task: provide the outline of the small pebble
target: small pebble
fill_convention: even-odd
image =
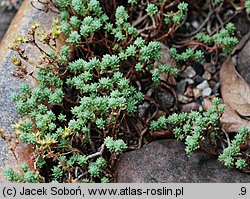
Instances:
[[[219,71],[222,66],[223,65],[218,64],[217,66],[216,64],[216,70],[218,70]]]
[[[203,65],[198,62],[194,62],[192,65],[193,68],[196,72],[196,74],[202,76],[205,71]]]
[[[210,80],[209,83],[209,87],[212,88],[216,85],[217,82],[213,80]]]
[[[147,97],[151,97],[153,93],[153,89],[149,89],[146,94]]]
[[[177,82],[177,88],[176,86],[177,90],[177,94],[178,93],[184,94],[184,93],[186,89],[187,82],[184,80],[180,80],[182,81]]]
[[[189,84],[187,85],[191,85],[194,84],[194,80],[189,78],[186,78],[185,81]]]
[[[158,95],[159,98],[161,103],[164,107],[164,108],[168,109],[172,107],[174,103],[174,98],[172,94],[165,92],[167,93],[163,92],[159,92]]]
[[[129,140],[129,144],[133,144],[134,141],[133,140]]]
[[[193,91],[193,95],[195,99],[199,98],[202,94],[202,91],[200,89],[194,88]]]
[[[203,82],[196,86],[196,88],[201,89],[199,90],[203,90],[208,87],[209,87],[208,81],[206,80],[203,81]]]
[[[177,83],[177,88],[176,86],[177,90],[177,94],[178,93],[184,94],[184,93],[186,89],[187,85],[193,85],[194,84],[194,80],[189,78],[185,78],[187,79],[181,80],[178,82]]]
[[[216,72],[216,68],[215,65],[209,63],[205,63],[204,66],[205,70],[209,72],[210,73],[214,74]]]
[[[197,99],[197,103],[200,105],[202,105],[202,104],[204,100],[202,97],[200,97]]]
[[[218,72],[214,74],[212,79],[216,81],[217,83],[219,80],[219,72]]]
[[[200,26],[199,22],[195,20],[191,22],[192,26],[196,29]]]
[[[139,117],[143,117],[144,114],[147,109],[150,105],[148,102],[144,102],[141,106],[140,104],[138,108],[139,116]]]
[[[225,14],[228,18],[231,14],[232,16],[234,12],[232,9],[228,9]]]
[[[192,98],[189,98],[181,94],[178,94],[177,97],[179,102],[184,103],[185,104],[190,102],[191,100],[192,102]]]
[[[192,78],[196,75],[196,71],[192,68],[194,67],[188,66],[184,71],[182,75],[183,77]]]
[[[212,89],[208,87],[206,88],[202,91],[202,97],[206,97],[211,95],[212,91]]]
[[[185,96],[189,97],[193,97],[194,96],[193,91],[193,87],[192,86],[188,86],[184,94]]]
[[[181,112],[187,112],[188,113],[192,111],[196,111],[198,109],[199,105],[195,102],[190,102],[192,103],[184,104],[182,107]]]
[[[216,83],[214,87],[212,89],[212,93],[215,94],[219,92],[220,86],[220,82],[219,82],[217,83]]]
[[[202,103],[202,107],[205,111],[209,110],[212,106],[212,100],[209,98],[205,98]]]
[[[197,76],[196,76],[195,80],[196,84],[199,84],[205,80],[199,75]]]
[[[210,80],[212,76],[210,75],[212,74],[207,71],[206,70],[204,74],[203,74],[202,78],[206,80]]]

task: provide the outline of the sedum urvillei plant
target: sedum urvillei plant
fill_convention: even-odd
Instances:
[[[15,171],[11,168],[5,168],[4,173],[7,178],[7,180],[11,182],[28,183],[34,183],[39,182],[39,177],[40,179],[39,172],[34,173],[34,172],[30,170],[29,166],[25,163],[22,163],[20,166],[22,170],[21,172],[17,172]]]
[[[248,152],[241,145],[246,145],[249,139],[250,133],[248,129],[243,126],[238,133],[234,137],[230,142],[228,137],[224,139],[224,134],[220,128],[219,120],[221,116],[224,111],[225,107],[221,102],[220,98],[214,98],[212,102],[212,107],[206,111],[201,110],[199,111],[191,111],[189,114],[185,113],[181,113],[179,114],[175,113],[167,117],[161,116],[158,120],[152,121],[150,127],[151,131],[155,131],[159,129],[172,129],[174,135],[176,139],[184,141],[186,145],[185,152],[190,155],[199,149],[207,153],[214,155],[218,155],[218,158],[225,166],[230,168],[235,167],[241,170],[247,170],[249,167],[250,161],[249,163]]]
[[[188,114],[184,113],[162,117],[155,121],[138,116],[138,106],[147,100],[146,94],[149,89],[153,89],[156,93],[165,88],[168,78],[178,76],[179,68],[165,63],[155,64],[161,57],[162,44],[184,24],[188,9],[188,3],[177,1],[169,6],[167,1],[150,1],[142,5],[137,0],[119,1],[79,0],[54,0],[43,5],[58,10],[58,19],[53,20],[53,27],[45,33],[40,27],[39,23],[34,23],[26,36],[19,35],[15,37],[9,48],[17,52],[17,56],[12,57],[12,62],[17,68],[13,75],[22,78],[29,76],[35,80],[37,85],[33,88],[26,84],[21,85],[21,92],[12,96],[18,110],[25,117],[15,125],[14,139],[34,146],[34,172],[25,167],[21,175],[10,169],[5,170],[6,176],[10,181],[31,182],[108,182],[113,179],[113,167],[118,155],[128,148],[140,147],[143,139],[143,133],[149,130],[154,131],[158,129],[172,128],[176,139],[184,140],[187,146],[186,151],[189,155],[201,146],[206,137],[213,143],[217,143],[219,119],[224,109],[219,99],[215,98],[211,109],[205,112],[199,111]],[[198,46],[215,45],[207,50],[217,50],[222,49],[229,52],[237,41],[232,37],[234,29],[231,23],[219,32],[210,38],[204,32],[197,36],[198,42],[189,44]],[[204,52],[200,48],[194,52],[190,47],[183,54],[178,54],[177,50],[172,48],[169,53],[178,61],[188,61],[202,58]],[[38,63],[34,62],[26,55],[24,45],[32,45],[39,49],[42,56]],[[57,46],[57,40],[63,39],[65,43],[61,46]],[[41,43],[48,46],[50,50],[45,50],[41,47]],[[161,79],[161,74],[166,74],[167,79]],[[241,160],[237,165],[244,165]]]
[[[176,139],[183,140],[185,141],[187,154],[192,154],[196,150],[200,148],[207,139],[213,144],[216,140],[216,138],[220,132],[220,129],[218,129],[219,124],[219,120],[224,110],[224,105],[220,104],[221,100],[218,98],[213,98],[213,106],[207,111],[199,110],[201,111],[193,111],[188,114],[186,113],[181,113],[179,114],[175,113],[166,117],[162,116],[157,120],[151,122],[150,128],[153,132],[158,129],[164,129],[169,128],[173,129],[173,133]]]
[[[235,167],[238,169],[243,170],[247,168],[249,164],[248,152],[244,150],[243,151],[241,145],[247,144],[248,138],[249,140],[250,133],[248,129],[244,127],[242,127],[239,131],[226,149],[225,148],[222,154],[220,154],[219,159],[225,166],[230,167]]]

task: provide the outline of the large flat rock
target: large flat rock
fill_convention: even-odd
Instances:
[[[169,140],[162,140],[153,142],[138,150],[128,152],[123,154],[118,162],[117,168],[118,176],[117,181],[120,183],[152,183],[156,182],[161,183],[230,183],[250,182],[250,175],[238,171],[233,169],[227,169],[215,158],[209,157],[202,153],[196,153],[190,156],[190,157],[185,154],[185,145],[179,141],[171,139]]]
[[[12,20],[15,15],[16,11],[14,10],[9,10],[4,8],[0,8],[0,43],[2,39],[10,24]]]
[[[18,34],[26,35],[30,26],[33,22],[39,22],[45,30],[51,26],[51,22],[52,18],[56,16],[55,13],[49,12],[50,13],[45,13],[33,8],[31,5],[31,0],[24,0],[24,1],[18,12],[11,23],[9,28],[0,44],[0,103],[0,128],[4,129],[7,134],[11,134],[13,130],[12,126],[22,117],[17,113],[14,102],[11,99],[11,94],[15,92],[19,92],[19,87],[21,82],[27,80],[21,80],[15,77],[10,74],[15,68],[11,62],[11,57],[16,53],[8,50],[8,45],[11,41],[14,36]],[[0,182],[4,182],[6,180],[2,176],[2,172],[3,168],[7,166],[14,167],[18,164],[8,150],[5,142],[0,138]],[[34,60],[39,60],[40,54],[35,49],[29,46],[27,50],[29,52],[29,56]],[[30,155],[21,157],[19,161],[26,160],[32,156]]]

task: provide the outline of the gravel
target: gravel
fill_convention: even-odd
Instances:
[[[211,95],[212,91],[212,89],[208,87],[204,89],[203,88],[202,95],[203,97],[207,97]]]
[[[205,88],[209,87],[208,81],[206,80],[203,81],[203,82],[196,86],[198,89],[204,90]]]
[[[211,80],[212,75],[210,75],[212,74],[207,71],[205,71],[205,72],[202,76],[203,79],[207,80]]]
[[[195,80],[195,83],[198,84],[199,84],[205,80],[199,75],[197,75],[194,80]]]
[[[220,82],[216,83],[216,84],[212,89],[212,93],[215,94],[219,92],[220,86]]]
[[[196,72],[193,68],[192,66],[188,66],[184,71],[182,75],[184,77],[191,78],[195,77],[196,73]]]

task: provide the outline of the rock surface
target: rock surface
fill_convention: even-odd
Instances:
[[[118,162],[117,169],[118,174],[117,181],[120,183],[152,183],[156,182],[161,183],[224,183],[237,183],[250,182],[250,175],[231,169],[226,168],[215,158],[208,157],[202,153],[196,153],[190,156],[190,157],[185,154],[185,145],[179,141],[170,139],[168,140],[162,140],[153,142],[138,150],[137,150],[123,154]]]
[[[33,8],[30,0],[25,0],[18,12],[11,23],[9,28],[0,44],[0,102],[0,128],[4,129],[7,134],[11,134],[13,130],[12,125],[16,123],[20,118],[16,110],[14,103],[11,99],[11,94],[15,92],[19,92],[19,87],[20,83],[24,81],[14,77],[10,74],[15,68],[11,62],[11,57],[15,54],[8,49],[8,45],[12,39],[16,34],[26,34],[31,24],[36,21],[39,21],[45,29],[48,29],[50,22],[55,14],[50,12],[46,14],[45,13]],[[15,167],[18,163],[11,157],[11,153],[8,152],[6,143],[0,137],[0,182],[4,182],[5,179],[2,175],[2,171],[4,167],[8,166]],[[30,56],[37,61],[40,55],[31,46],[28,50]],[[24,161],[28,160],[31,156],[22,157]],[[20,161],[22,159],[20,155]]]
[[[12,19],[14,16],[16,12],[15,10],[8,10],[4,8],[0,8],[0,17],[1,15],[0,20],[0,41],[1,41],[5,33],[8,28],[9,24],[11,23]]]
[[[250,38],[248,41],[240,52],[239,51],[238,57],[236,69],[241,76],[246,80],[249,85],[250,83],[250,61],[249,57],[250,53]]]

